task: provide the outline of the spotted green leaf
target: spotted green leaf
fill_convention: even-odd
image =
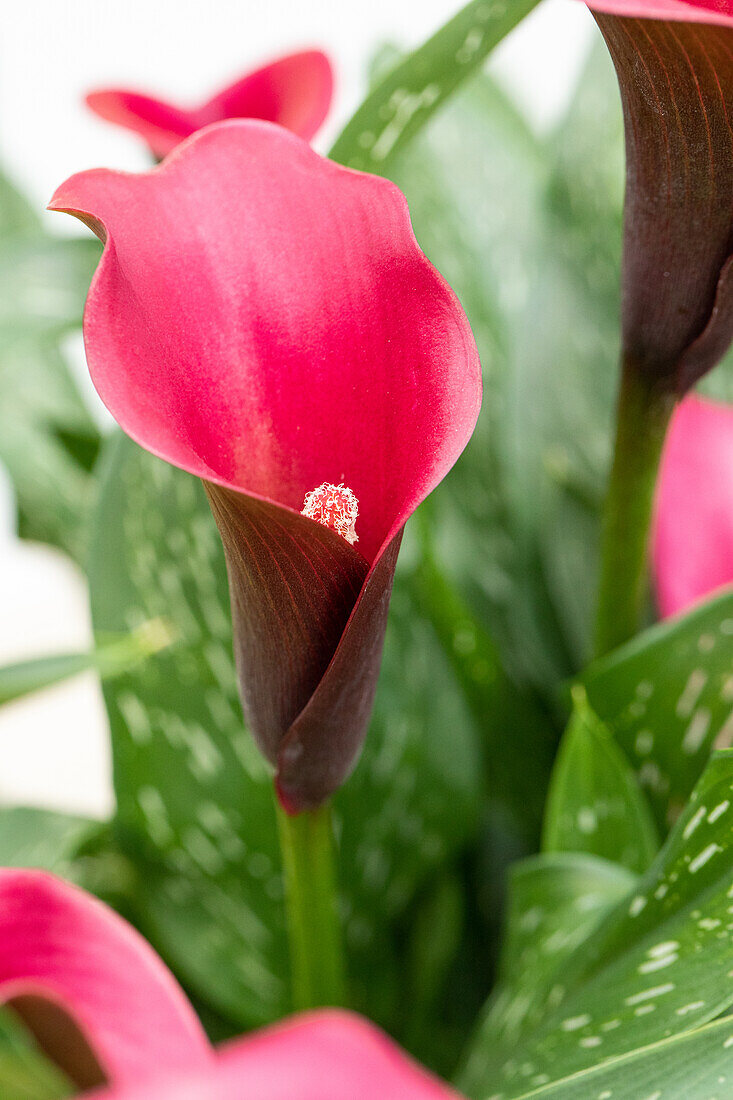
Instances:
[[[133,630],[140,624],[163,616],[178,636],[177,644],[103,686],[111,724],[118,809],[117,830],[124,852],[140,866],[138,901],[143,926],[192,989],[219,1010],[244,1026],[273,1020],[289,1008],[287,951],[282,908],[282,887],[270,772],[244,726],[233,663],[228,591],[220,541],[200,483],[117,436],[107,457],[90,567],[93,616],[97,632]],[[406,909],[420,883],[465,843],[476,823],[481,781],[470,718],[449,666],[429,626],[416,616],[397,578],[375,713],[362,762],[335,802],[344,922],[356,999],[362,1002],[366,983],[383,1015],[400,1000],[399,973],[391,959],[389,925]]]
[[[728,1017],[695,1031],[663,1041],[614,1060],[608,1065],[599,1066],[527,1094],[526,1100],[602,1100],[703,1100],[723,1100],[730,1095],[733,1084],[733,1023]]]
[[[704,604],[683,617],[659,624],[587,669],[580,678],[593,708],[610,729],[632,764],[643,788],[647,791],[660,825],[665,829],[676,817],[706,764],[712,747],[726,747],[733,738],[733,592],[728,591]]]
[[[733,749],[715,754],[660,854],[630,893],[609,912],[590,936],[557,969],[541,1009],[516,1036],[515,1050],[493,1055],[493,1034],[485,1022],[473,1046],[461,1084],[470,1097],[518,1097],[529,1089],[586,1070],[599,1062],[695,1028],[718,1016],[733,1003],[733,971],[730,967],[733,895],[733,817],[731,797],[733,782]]]
[[[414,136],[455,88],[479,66],[489,53],[536,5],[537,0],[472,0],[455,17],[419,48],[396,65],[375,87],[342,132],[329,153],[332,158],[353,168],[384,174],[389,159]]]
[[[561,743],[549,790],[544,823],[543,848],[547,851],[584,851],[624,865],[634,872],[641,872],[647,868],[659,848],[655,824],[647,801],[630,766],[607,727],[599,720],[589,705],[584,690],[576,686],[573,695],[573,713]]]
[[[464,1087],[479,1083],[492,1078],[500,1064],[521,1048],[521,1035],[541,1016],[549,992],[553,988],[556,974],[577,947],[593,933],[601,918],[633,888],[637,878],[625,868],[600,858],[573,852],[535,855],[514,865],[510,870],[508,907],[498,981],[480,1022],[477,1038],[470,1046],[468,1059],[462,1073]]]

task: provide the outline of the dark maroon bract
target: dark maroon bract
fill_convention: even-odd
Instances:
[[[729,0],[707,3],[678,0],[602,0],[590,4],[613,58],[620,83],[625,118],[627,169],[623,270],[623,340],[625,361],[645,378],[680,396],[721,359],[733,337],[733,134],[733,6]]]

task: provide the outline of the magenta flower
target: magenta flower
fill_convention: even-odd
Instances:
[[[626,362],[658,387],[682,395],[723,356],[733,337],[733,202],[733,144],[730,133],[733,116],[733,6],[730,0],[594,0],[590,3],[613,58],[620,83],[625,118],[627,165],[623,275],[623,343]]]
[[[0,873],[0,1001],[7,1003],[27,1022],[41,1046],[80,1090],[93,1089],[98,1100],[345,1100],[376,1100],[398,1096],[407,1100],[449,1100],[457,1095],[417,1065],[376,1028],[355,1015],[335,1010],[308,1014],[213,1050],[178,984],[151,948],[124,920],[88,894],[44,872],[2,869]]]
[[[653,545],[653,558],[658,604],[663,617],[676,614],[722,587],[733,583],[733,408],[690,395],[676,410],[665,445],[657,490]]]
[[[200,130],[159,167],[141,176],[97,170],[76,175],[57,191],[50,208],[75,213],[107,242],[87,300],[84,329],[88,363],[100,396],[124,430],[145,448],[203,479],[225,547],[232,600],[236,654],[244,706],[255,739],[277,770],[280,799],[291,812],[317,806],[349,775],[363,743],[375,689],[397,554],[404,522],[453,465],[472,433],[480,405],[480,367],[470,327],[453,293],[417,247],[403,195],[388,181],[339,167],[314,153],[306,143],[270,123],[235,121]]]
[[[145,140],[155,157],[163,158],[182,141],[201,128],[212,123],[234,118],[256,118],[278,123],[307,140],[311,140],[328,114],[333,92],[333,75],[329,60],[322,52],[313,50],[295,53],[272,62],[243,77],[199,106],[186,108],[126,89],[106,89],[89,93],[86,98],[87,105],[102,118],[137,133]]]

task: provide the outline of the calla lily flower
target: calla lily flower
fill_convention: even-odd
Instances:
[[[455,1100],[457,1095],[422,1069],[376,1028],[358,1016],[340,1011],[324,1011],[300,1016],[215,1050],[209,1043],[180,987],[150,946],[124,920],[88,894],[43,871],[1,869],[0,874],[0,999],[24,1019],[40,1045],[80,1090],[92,1089],[95,1100],[345,1100],[382,1100],[385,1096],[414,1100]]]
[[[658,604],[663,617],[685,610],[717,589],[733,583],[733,407],[690,395],[679,406],[673,418],[665,446],[657,489],[653,544],[653,561]]]
[[[397,554],[405,521],[456,461],[474,429],[480,403],[480,366],[471,330],[457,299],[415,242],[405,199],[393,183],[335,165],[286,130],[258,121],[235,121],[200,130],[157,168],[139,175],[99,170],[81,173],[60,187],[50,207],[75,214],[96,230],[106,245],[87,300],[83,329],[89,369],[100,396],[123,429],[144,448],[203,479],[224,545],[231,591],[236,655],[245,712],[259,747],[277,770],[278,796],[290,813],[317,807],[341,784],[356,762],[371,711]]]
[[[272,62],[243,77],[198,106],[187,108],[129,90],[107,89],[90,92],[85,101],[92,111],[104,119],[139,134],[146,142],[156,158],[163,158],[183,140],[208,124],[233,118],[256,118],[278,123],[307,140],[311,140],[325,119],[331,103],[333,91],[333,75],[329,59],[320,51],[313,50],[295,53]]]
[[[730,138],[733,115],[733,3],[729,0],[592,0],[590,4],[618,71],[625,119],[627,167],[622,293],[624,361],[660,389],[681,396],[722,358],[733,337],[733,145]]]

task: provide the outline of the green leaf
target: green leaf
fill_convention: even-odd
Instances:
[[[545,814],[543,849],[547,851],[584,851],[624,865],[634,872],[644,872],[659,848],[655,824],[647,801],[628,762],[615,743],[609,730],[597,717],[590,707],[583,689],[577,686],[573,693],[573,713],[562,741],[553,773]]]
[[[153,620],[137,628],[130,634],[106,641],[91,652],[67,654],[31,659],[0,668],[0,705],[60,682],[87,670],[96,670],[103,679],[119,675],[171,643],[171,634],[162,620]]]
[[[81,322],[83,303],[99,247],[95,241],[58,239],[46,234],[37,216],[4,176],[0,175],[0,392],[0,462],[7,468],[14,486],[19,511],[19,531],[22,536],[60,546],[80,561],[85,549],[85,521],[93,489],[88,467],[80,463],[64,440],[83,440],[95,450],[100,437],[57,344],[60,336]]]
[[[85,517],[92,498],[93,484],[88,472],[71,456],[59,437],[59,431],[95,435],[95,429],[74,385],[59,350],[49,341],[19,340],[0,347],[0,391],[4,394],[0,406],[0,460],[9,472],[15,490],[20,516],[19,530],[22,536],[58,545],[78,559],[82,556],[85,543]]]
[[[75,1094],[76,1090],[58,1068],[39,1051],[30,1035],[14,1014],[3,1008],[0,1012],[0,1094],[4,1100],[62,1100]]]
[[[635,1098],[666,1100],[721,1100],[730,1093],[733,1074],[733,1022],[728,1017],[696,1031],[655,1044],[614,1060],[610,1064],[597,1067],[527,1094],[527,1100],[587,1100],[598,1098],[621,1100]]]
[[[512,680],[506,672],[496,645],[465,602],[437,566],[430,552],[423,547],[423,559],[409,578],[413,615],[427,617],[455,674],[479,734],[484,761],[485,784],[488,796],[507,810],[517,832],[534,846],[539,827],[541,810],[557,738],[552,721],[532,691]]]
[[[731,640],[733,636],[733,592],[727,591],[683,616],[653,627],[607,657],[591,665],[579,678],[595,711],[609,727],[632,764],[642,786],[646,790],[661,827],[665,830],[678,814],[708,760],[711,747],[727,747],[733,737],[733,675],[731,667]]]
[[[419,909],[411,930],[409,950],[409,979],[408,991],[409,1010],[411,1017],[424,1024],[427,1015],[445,981],[458,949],[465,919],[463,890],[462,884],[455,874],[449,873],[439,878]],[[416,1028],[415,1035],[420,1034]]]
[[[396,65],[368,96],[337,139],[330,152],[331,158],[353,168],[384,174],[388,160],[410,141],[449,95],[481,64],[488,54],[536,5],[537,0],[473,0],[418,49]]]
[[[184,979],[206,1001],[244,1026],[268,1022],[289,1009],[287,956],[282,909],[282,889],[270,770],[244,727],[232,655],[228,589],[220,541],[200,483],[117,436],[106,458],[90,566],[93,617],[97,632],[119,631],[164,615],[179,638],[178,644],[104,685],[112,732],[119,837],[124,853],[140,866],[138,901],[143,926]],[[391,958],[389,923],[404,913],[420,884],[466,842],[476,824],[481,781],[471,724],[451,670],[428,625],[415,617],[398,580],[395,589],[377,703],[364,757],[335,803],[346,940],[359,1003],[369,997],[376,1014],[400,1003],[399,978]]]
[[[0,867],[30,867],[53,871],[58,874],[67,875],[73,859],[81,846],[96,834],[100,828],[99,823],[76,816],[47,810],[23,807],[2,807],[0,811]]]
[[[15,340],[27,339],[40,340],[57,337],[80,326],[86,295],[101,253],[101,246],[95,238],[66,239],[34,234],[3,240],[0,249],[0,343],[4,346]]]
[[[576,948],[591,936],[600,919],[633,888],[636,878],[624,868],[599,858],[577,853],[546,853],[523,860],[510,869],[509,900],[498,982],[490,998],[461,1076],[461,1087],[478,1097],[504,1060],[517,1050],[523,1031],[541,1015],[548,995],[554,996],[556,976]]]
[[[6,238],[13,234],[25,233],[40,229],[40,218],[38,213],[21,195],[17,189],[4,174],[0,173],[0,238]]]
[[[733,821],[731,790],[733,783],[733,750],[715,754],[684,812],[656,860],[628,896],[605,917],[591,935],[557,970],[543,1008],[516,1037],[515,1049],[494,1059],[492,1031],[484,1026],[474,1044],[462,1085],[470,1096],[518,1097],[532,1087],[568,1076],[604,1061],[708,1022],[733,1004],[733,972],[731,968],[731,901]]]

